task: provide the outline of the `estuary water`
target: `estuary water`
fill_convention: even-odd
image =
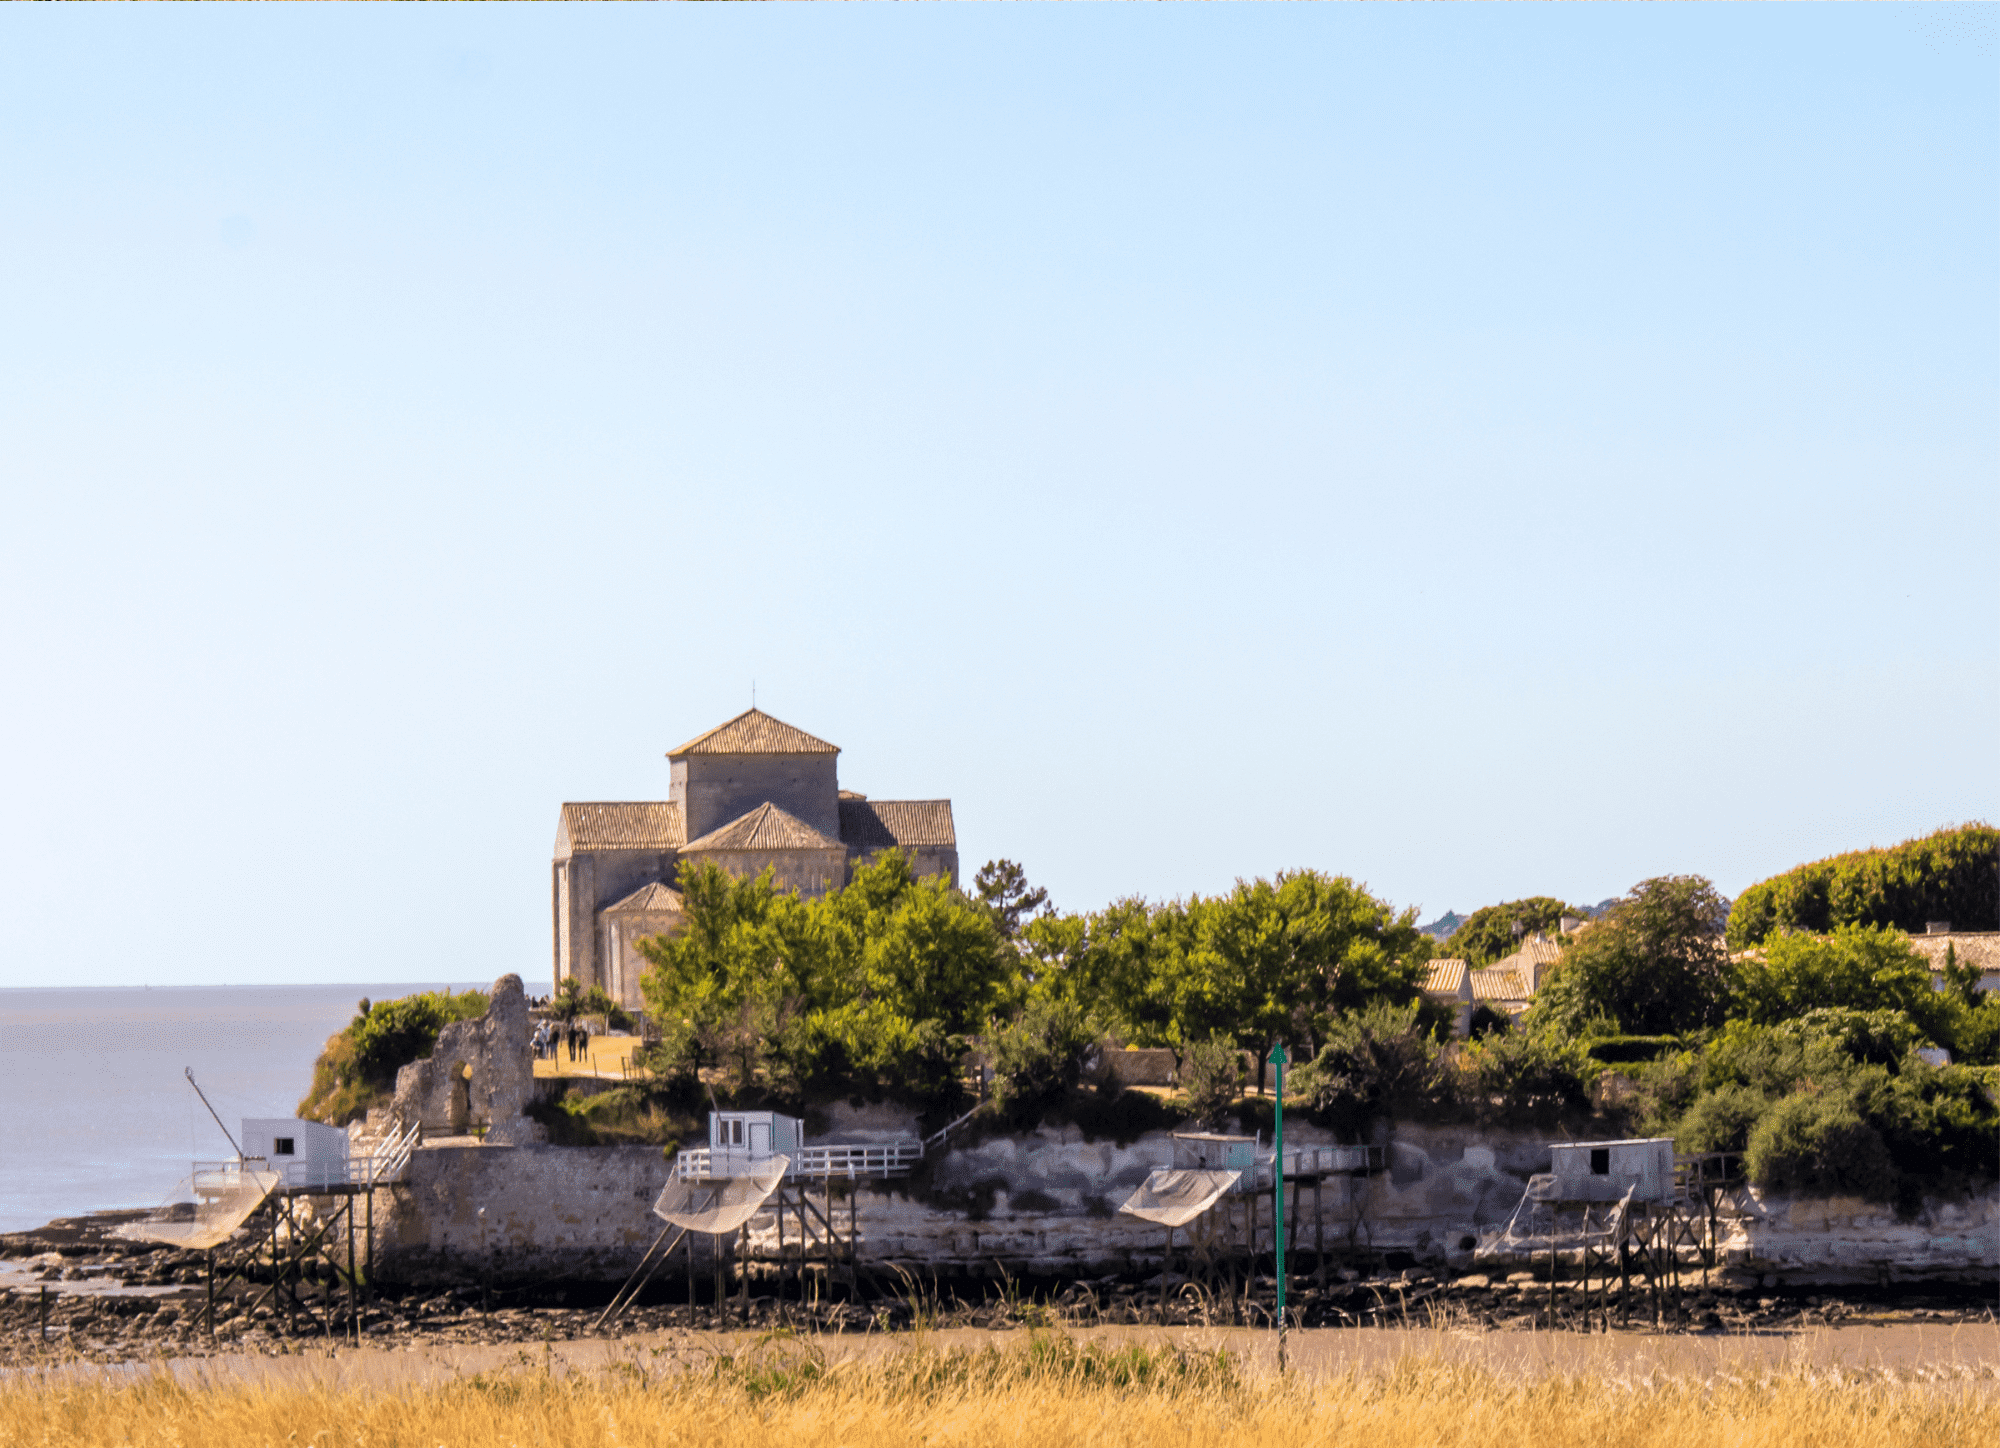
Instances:
[[[228,1158],[233,1149],[182,1073],[189,1068],[233,1135],[243,1117],[291,1117],[310,1084],[313,1063],[327,1037],[351,1021],[360,997],[381,1001],[425,990],[469,988],[465,983],[187,987],[0,989],[0,1231],[19,1230],[88,1211],[158,1205],[190,1170],[190,1161]]]

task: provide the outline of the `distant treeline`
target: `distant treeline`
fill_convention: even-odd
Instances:
[[[1762,943],[1775,931],[1791,930],[1826,933],[1845,925],[1890,926],[1921,934],[1928,922],[1945,921],[1956,930],[1987,931],[2000,929],[2000,830],[1977,823],[1943,830],[1891,848],[1855,851],[1804,865],[1750,887],[1733,903],[1727,927],[1729,945],[1740,950]]]

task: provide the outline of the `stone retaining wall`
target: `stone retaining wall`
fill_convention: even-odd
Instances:
[[[1091,1276],[1158,1271],[1165,1230],[1118,1214],[1116,1208],[1153,1168],[1171,1162],[1171,1139],[1158,1132],[1126,1144],[1084,1141],[1075,1129],[1047,1129],[937,1153],[906,1181],[835,1188],[843,1231],[852,1210],[865,1262],[892,1262],[934,1274]],[[460,1146],[421,1149],[412,1156],[407,1182],[385,1191],[377,1206],[379,1272],[395,1281],[622,1279],[664,1225],[649,1210],[669,1171],[660,1149]],[[1324,1231],[1330,1249],[1344,1246],[1358,1217],[1357,1237],[1376,1252],[1440,1266],[1469,1268],[1477,1244],[1496,1235],[1514,1211],[1530,1173],[1548,1169],[1546,1139],[1538,1134],[1404,1126],[1389,1143],[1387,1169],[1371,1179],[1331,1181],[1319,1199],[1304,1191],[1295,1204],[1302,1255]],[[1769,1201],[1725,1241],[1725,1254],[1741,1271],[1794,1281],[1875,1282],[1909,1277],[1960,1278],[1993,1273],[2000,1230],[2000,1190],[1966,1203],[1930,1203],[1914,1221],[1900,1222],[1888,1208],[1854,1201]],[[767,1212],[751,1222],[752,1254],[767,1255],[778,1245],[775,1215]],[[1327,1134],[1302,1126],[1287,1130],[1288,1145],[1324,1143]]]

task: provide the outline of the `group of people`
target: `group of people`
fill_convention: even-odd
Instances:
[[[573,1020],[559,1024],[545,1020],[538,1026],[531,1039],[535,1054],[538,1058],[555,1059],[559,1043],[565,1048],[570,1062],[588,1061],[589,1030],[581,1020]]]

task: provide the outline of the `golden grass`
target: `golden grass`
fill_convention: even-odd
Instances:
[[[1790,1369],[1744,1377],[1674,1378],[1651,1382],[1555,1375],[1511,1381],[1484,1370],[1413,1356],[1382,1372],[1282,1379],[1248,1374],[1228,1356],[1158,1348],[1082,1345],[1062,1336],[1038,1335],[1005,1350],[943,1352],[920,1345],[880,1359],[829,1365],[808,1341],[773,1339],[743,1354],[658,1370],[639,1355],[603,1374],[560,1376],[532,1368],[391,1390],[187,1385],[164,1371],[120,1385],[78,1380],[0,1384],[0,1445],[233,1445],[327,1445],[331,1448],[546,1445],[550,1448],[882,1448],[913,1443],[938,1448],[1125,1448],[1129,1445],[1269,1444],[1544,1448],[1678,1448],[1718,1443],[1748,1448],[1990,1445],[2000,1442],[2000,1400],[1989,1381],[1917,1381]]]

